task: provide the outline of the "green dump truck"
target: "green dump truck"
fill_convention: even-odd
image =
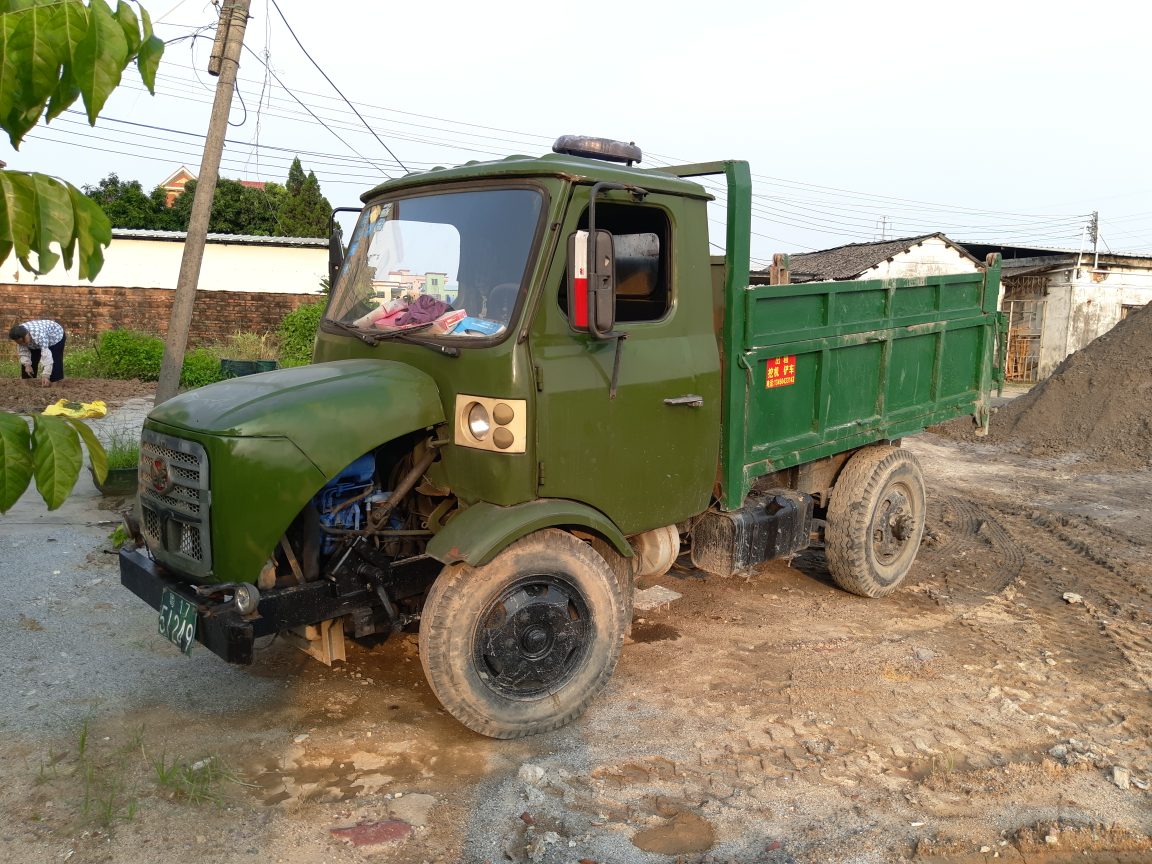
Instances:
[[[122,583],[160,612],[160,632],[187,652],[196,640],[230,663],[251,663],[256,643],[279,634],[327,664],[343,658],[345,641],[418,628],[423,668],[438,699],[461,723],[487,736],[510,738],[555,728],[579,716],[612,675],[631,621],[635,579],[664,574],[687,546],[696,568],[727,576],[823,542],[834,580],[847,591],[880,598],[900,584],[916,556],[924,527],[925,488],[917,462],[898,439],[962,414],[986,426],[990,392],[999,381],[998,257],[979,272],[912,279],[795,284],[750,273],[751,184],[748,164],[739,160],[642,170],[639,149],[619,142],[565,136],[550,154],[439,168],[388,181],[368,193],[347,247],[331,243],[332,288],[311,365],[239,378],[190,391],[153,409],[143,429],[135,539],[120,555]],[[709,253],[707,189],[690,178],[716,174],[728,184],[725,256]]]

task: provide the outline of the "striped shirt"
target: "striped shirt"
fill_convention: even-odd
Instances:
[[[51,320],[26,321],[23,325],[31,336],[30,345],[16,345],[21,366],[32,366],[31,351],[37,349],[41,351],[40,364],[40,377],[49,378],[53,370],[53,361],[52,354],[48,349],[59,342],[64,338],[64,328],[58,323]]]

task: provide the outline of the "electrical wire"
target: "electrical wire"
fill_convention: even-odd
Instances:
[[[361,120],[367,128],[403,170],[407,171],[404,165],[388,146],[363,118],[353,104],[346,98],[342,92],[327,74],[312,57],[296,35],[279,6],[276,0],[271,0],[273,6],[278,13],[285,26],[304,54],[313,65],[340,96],[343,100]]]

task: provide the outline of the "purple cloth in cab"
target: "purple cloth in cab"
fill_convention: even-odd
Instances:
[[[425,324],[433,321],[449,309],[449,305],[443,301],[437,300],[427,295],[420,295],[408,308],[406,312],[396,322],[398,326],[404,326],[416,324]]]

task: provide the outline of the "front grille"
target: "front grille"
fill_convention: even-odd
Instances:
[[[180,553],[198,561],[203,559],[200,537],[200,531],[197,526],[189,525],[182,525],[180,537]]]
[[[142,513],[142,529],[149,547],[155,557],[177,571],[196,576],[210,576],[212,565],[210,542],[210,499],[209,469],[206,451],[199,443],[145,429],[142,434],[139,489]]]

